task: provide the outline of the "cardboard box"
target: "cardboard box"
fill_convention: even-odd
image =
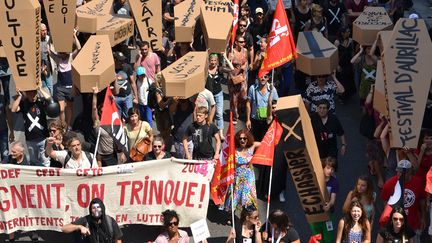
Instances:
[[[162,49],[162,7],[161,0],[148,0],[144,1],[133,0],[129,0],[129,5],[131,9],[141,37],[142,41],[148,41],[152,50],[155,51]]]
[[[408,147],[409,148],[417,148],[424,112],[431,82],[432,70],[430,63],[432,59],[432,45],[425,22],[421,19],[408,19],[402,18],[396,24],[388,44],[384,52],[384,58],[387,98],[391,129],[391,136],[390,143],[391,147],[396,148]]]
[[[378,40],[377,46],[378,46],[382,53],[381,53],[383,56],[385,48],[388,44],[390,40],[392,33],[392,31],[388,30],[386,31],[380,31],[377,36]]]
[[[203,0],[186,0],[174,6],[175,23],[175,38],[176,42],[192,42],[193,40],[194,32],[196,21],[200,14],[200,10],[202,3],[203,5]]]
[[[230,38],[230,33],[232,25],[233,17],[231,10],[232,8],[232,2],[228,0],[221,0],[219,1],[209,1],[201,6],[201,23],[205,41],[209,53],[218,53],[225,52],[228,42]]]
[[[1,40],[0,41],[0,57],[6,57],[6,53],[5,52],[4,47]]]
[[[189,52],[178,60],[163,70],[162,71],[162,87],[167,97],[171,97],[178,96],[182,98],[188,98],[204,90],[207,77],[208,73],[208,52]]]
[[[92,33],[92,34],[96,33],[98,27],[98,23],[101,19],[97,17],[109,16],[112,12],[113,2],[115,0],[92,0],[92,1],[81,6],[76,9],[77,24],[80,32],[88,33]]]
[[[298,57],[296,61],[296,68],[301,71],[309,75],[326,75],[330,74],[337,68],[338,64],[338,51],[336,47],[331,43],[320,33],[316,31],[300,32],[298,36],[296,49],[297,51]]]
[[[387,117],[388,113],[388,108],[387,101],[385,95],[385,77],[383,68],[383,64],[380,59],[377,63],[377,67],[375,84],[373,98],[373,108],[379,112]]]
[[[281,138],[276,148],[276,153],[283,152],[288,164],[288,168],[291,174],[307,220],[309,223],[325,221],[329,220],[329,215],[323,208],[328,195],[325,183],[323,170],[310,118],[300,95],[297,95],[280,98],[277,103],[276,115],[283,129]]]
[[[374,42],[379,31],[386,30],[391,30],[393,26],[392,21],[388,15],[386,10],[382,7],[366,7],[359,17],[353,22],[353,39],[359,43],[364,46],[371,46]]]
[[[74,84],[81,92],[86,93],[93,92],[92,88],[96,86],[101,89],[107,87],[115,78],[114,60],[108,35],[92,35],[86,43],[80,52],[73,61],[72,64],[73,80]]]
[[[37,0],[23,0],[19,1],[13,1],[12,5],[10,1],[0,1],[0,36],[14,79],[16,87],[22,91],[35,90],[37,87],[36,82],[40,79],[41,65],[40,31],[41,15],[41,6]]]
[[[97,35],[108,35],[109,37],[111,46],[114,46],[122,42],[130,37],[134,35],[134,19],[119,15],[109,15],[104,17],[99,17],[98,24],[98,29],[96,32]]]
[[[60,1],[48,0],[44,0],[45,11],[48,21],[50,33],[51,38],[57,52],[72,52],[74,36],[73,35],[75,24],[76,4],[76,0],[64,0]]]

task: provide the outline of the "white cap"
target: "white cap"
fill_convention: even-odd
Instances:
[[[418,14],[414,13],[413,13],[409,15],[409,18],[412,19],[419,19],[419,18]]]

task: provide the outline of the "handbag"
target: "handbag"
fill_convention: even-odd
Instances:
[[[149,138],[147,137],[142,139],[138,141],[139,136],[141,131],[141,128],[142,124],[140,124],[140,129],[134,144],[131,149],[130,152],[130,157],[133,162],[137,162],[145,160],[144,159],[145,155],[151,151],[151,142]]]
[[[369,114],[369,112],[366,112],[362,117],[360,122],[359,131],[362,135],[369,139],[373,139],[374,137],[375,127],[375,123],[373,115],[373,111],[372,114]]]

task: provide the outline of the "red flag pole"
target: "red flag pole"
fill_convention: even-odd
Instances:
[[[95,149],[92,160],[92,166],[93,164],[93,163],[96,158],[96,156],[98,148],[100,138],[101,132],[101,127],[99,126],[97,138],[95,146]]]
[[[234,189],[233,189],[235,181],[235,177],[234,179],[234,182],[230,185],[231,189],[231,210],[232,224],[232,228],[235,232],[235,217],[234,198]],[[230,140],[234,139],[234,131],[233,129],[230,129],[231,134],[230,135]],[[232,165],[235,167],[236,162],[235,149],[234,147],[234,156]],[[232,128],[231,125],[233,121],[232,116],[232,111],[230,111],[230,127]],[[230,141],[229,143],[230,147],[232,145]],[[236,243],[235,237],[234,239],[234,243]],[[235,168],[234,169],[235,171]]]
[[[270,174],[269,185],[268,194],[267,203],[266,220],[266,227],[265,231],[267,232],[268,228],[268,222],[270,206],[271,196],[272,181],[273,167],[272,165],[270,168]]]

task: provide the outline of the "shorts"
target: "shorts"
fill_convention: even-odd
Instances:
[[[10,103],[10,95],[9,91],[10,75],[6,76],[0,76],[1,84],[4,92],[4,96],[5,106],[8,106]]]
[[[54,88],[54,92],[55,98],[57,101],[64,101],[73,102],[72,91],[72,87],[69,88],[69,86],[65,87],[66,86],[61,86],[56,84]]]

